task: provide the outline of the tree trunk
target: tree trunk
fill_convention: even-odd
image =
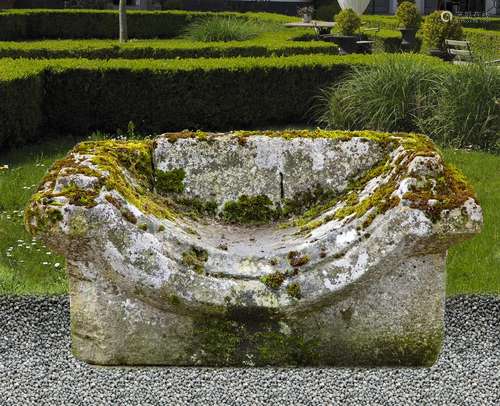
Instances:
[[[120,0],[119,3],[119,41],[122,42],[126,42],[128,39],[127,17],[126,14],[126,0]]]

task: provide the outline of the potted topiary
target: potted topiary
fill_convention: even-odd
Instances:
[[[451,13],[440,11],[434,11],[434,12],[425,17],[422,29],[424,44],[428,49],[429,55],[436,56],[446,60],[450,58],[446,52],[444,43],[445,39],[460,40],[463,38],[463,30],[459,19],[453,17]]]
[[[312,21],[312,17],[314,12],[314,7],[310,6],[304,6],[306,7],[299,8],[297,12],[300,17],[302,17],[304,23],[309,23]]]
[[[355,52],[357,48],[357,36],[354,35],[361,25],[361,19],[352,9],[348,8],[341,11],[335,16],[335,28],[336,34],[332,36],[333,41],[339,45],[339,53],[343,55]]]
[[[8,9],[13,8],[14,4],[14,0],[3,0],[1,1],[0,2],[0,9]]]
[[[418,13],[416,6],[413,2],[407,1],[403,1],[398,7],[396,12],[396,16],[398,23],[398,28],[401,32],[402,38],[401,46],[403,50],[411,50],[415,49],[416,40],[415,39],[416,33],[420,27],[421,23],[421,17]]]

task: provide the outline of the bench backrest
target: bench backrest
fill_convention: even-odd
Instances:
[[[454,61],[461,62],[469,62],[473,60],[473,56],[469,41],[450,40],[446,39],[445,42],[448,54],[454,56]]]

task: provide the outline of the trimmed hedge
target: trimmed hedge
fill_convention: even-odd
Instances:
[[[453,18],[459,18],[464,28],[472,28],[496,31],[500,30],[500,17],[455,17]],[[370,26],[378,26],[382,29],[394,30],[398,28],[398,23],[396,17],[391,15],[362,15],[361,17],[363,22]],[[421,17],[425,20],[425,15]]]
[[[300,56],[259,58],[240,58],[220,59],[147,60],[93,60],[77,59],[51,60],[0,59],[0,146],[27,142],[51,133],[84,135],[94,130],[113,132],[133,121],[139,130],[147,132],[189,129],[222,130],[305,122],[313,100],[319,93],[319,89],[324,88],[341,79],[352,67],[377,63],[385,55],[368,55],[336,56],[312,55],[305,58]],[[402,55],[401,58],[423,59],[432,64],[445,66],[439,59],[419,55]]]
[[[464,28],[466,39],[470,41],[473,52],[477,55],[481,55],[487,59],[492,59],[500,57],[500,30],[500,18],[490,18],[489,21],[492,28],[491,30],[476,28]],[[382,49],[386,51],[392,51],[391,47],[396,43],[388,38],[398,35],[401,38],[399,31],[397,29],[397,19],[393,16],[363,15],[362,20],[369,26],[381,28],[380,33],[375,35],[375,37],[380,37],[383,45]],[[417,39],[421,46],[421,31],[417,35]]]
[[[331,42],[315,41],[296,41],[292,38],[303,30],[295,31],[291,30],[264,34],[255,39],[238,42],[221,42],[213,43],[197,42],[179,39],[165,40],[136,40],[121,44],[111,40],[53,40],[22,42],[0,42],[0,57],[46,59],[61,58],[113,59],[117,58],[132,59],[145,59],[196,58],[202,57],[211,58],[242,56],[281,56],[311,54],[338,54],[338,47]]]
[[[12,10],[0,12],[0,40],[11,41],[53,38],[54,39],[118,38],[118,13],[113,10],[22,10]],[[267,13],[225,13],[195,12],[170,10],[168,11],[128,11],[128,29],[130,38],[172,38],[180,35],[187,25],[197,19],[212,16],[232,16],[245,19],[257,19],[270,23],[280,24],[290,21],[291,17]]]

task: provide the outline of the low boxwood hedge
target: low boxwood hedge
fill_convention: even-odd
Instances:
[[[118,38],[118,13],[113,10],[82,10],[78,9],[50,10],[14,10],[0,11],[0,40],[5,41],[31,40],[38,39],[53,39]],[[291,17],[268,13],[219,13],[170,10],[166,11],[128,11],[128,29],[130,38],[172,38],[181,34],[187,25],[197,19],[212,16],[230,16],[246,19],[258,19],[269,23],[282,24],[290,21]]]
[[[20,144],[52,133],[84,135],[94,130],[113,131],[125,127],[132,120],[139,130],[149,132],[189,129],[222,130],[306,122],[314,99],[320,90],[339,80],[355,65],[377,64],[384,55],[353,55],[344,57],[323,55],[304,56],[252,58],[154,60],[114,60],[56,59],[48,60],[0,59],[0,145]],[[422,55],[401,55],[400,58],[422,58],[429,63],[441,67],[445,66],[440,60]]]
[[[63,58],[114,59],[114,58],[135,59],[147,58],[152,59],[187,58],[197,58],[201,57],[212,58],[243,56],[282,56],[319,53],[326,54],[337,54],[338,47],[331,42],[315,41],[295,41],[293,38],[304,31],[287,30],[273,33],[265,33],[255,39],[238,42],[215,42],[208,43],[191,41],[183,39],[159,40],[135,40],[122,44],[114,40],[52,40],[17,42],[11,41],[0,42],[0,57],[19,58],[35,58],[40,59]]]

